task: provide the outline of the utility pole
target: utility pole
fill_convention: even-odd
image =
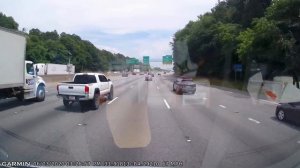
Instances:
[[[72,54],[68,51],[69,58],[67,66],[67,70],[70,76],[71,70],[71,62],[70,62]]]

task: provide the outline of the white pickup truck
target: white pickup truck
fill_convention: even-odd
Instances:
[[[69,107],[75,102],[79,102],[82,108],[86,102],[90,103],[92,108],[94,109],[98,109],[100,104],[100,96],[108,95],[107,96],[109,100],[113,100],[113,85],[110,79],[107,78],[104,74],[98,73],[77,73],[74,77],[73,82],[64,82],[58,83],[57,87],[58,97],[62,97],[63,99],[63,103],[65,107]]]

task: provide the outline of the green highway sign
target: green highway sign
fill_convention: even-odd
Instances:
[[[150,60],[149,62],[150,58],[149,56],[143,56],[143,64],[149,65],[149,64]]]
[[[126,64],[131,65],[135,65],[139,63],[138,59],[134,58],[131,58],[126,60]]]
[[[130,64],[131,62],[131,60],[130,59],[126,59],[126,64]]]
[[[138,64],[139,62],[139,60],[135,58],[134,59],[134,64]]]
[[[172,64],[173,60],[173,59],[172,55],[165,55],[167,56],[163,56],[163,62],[162,60],[163,64]]]

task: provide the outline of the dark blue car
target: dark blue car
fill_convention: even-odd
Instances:
[[[281,103],[277,106],[276,111],[276,113],[275,113],[278,120],[282,121],[287,120],[299,123],[300,119],[300,102],[293,102],[289,103]]]

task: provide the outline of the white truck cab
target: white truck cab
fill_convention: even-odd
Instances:
[[[37,74],[39,70],[36,66],[35,68],[34,65],[32,61],[25,61],[25,76],[24,91],[24,99],[30,99],[35,98],[40,101],[43,101],[45,98],[45,89],[46,85],[44,80],[41,77],[37,76]]]

